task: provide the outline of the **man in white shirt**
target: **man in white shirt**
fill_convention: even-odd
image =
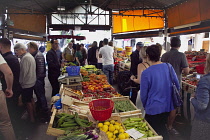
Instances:
[[[6,91],[5,89],[5,94],[2,90],[2,86],[0,83],[0,104],[1,108],[0,115],[0,131],[3,136],[5,140],[16,140],[13,128],[11,122],[8,112],[6,101],[6,99],[5,97],[9,98],[13,96],[12,86],[13,84],[13,74],[10,68],[2,56],[1,54],[0,56],[0,70],[4,75],[6,81],[7,87]]]
[[[108,45],[108,39],[105,38],[103,41],[104,46],[99,50],[99,57],[102,58],[103,62],[103,71],[104,73],[107,77],[109,84],[111,84],[112,86],[113,82],[113,78],[114,66],[114,58],[113,60],[114,51],[112,47]]]

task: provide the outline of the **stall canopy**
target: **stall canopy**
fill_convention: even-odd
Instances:
[[[190,0],[188,1],[183,3],[176,6],[170,8],[166,10],[166,12],[168,19],[168,27],[171,28],[171,32],[174,32],[173,35],[177,35],[182,33],[186,34],[189,33],[193,33],[207,31],[210,29],[210,25],[208,24],[210,19],[210,10],[209,6],[210,4],[210,0]]]
[[[164,15],[163,10],[131,10],[127,11],[121,11],[118,13],[113,13],[113,34],[118,33],[129,32],[133,32],[146,30],[159,29],[163,29],[164,25]]]

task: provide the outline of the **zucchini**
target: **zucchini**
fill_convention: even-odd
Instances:
[[[62,128],[73,126],[77,126],[79,124],[75,123],[71,123],[67,124],[63,124],[59,126],[62,127],[64,127]]]

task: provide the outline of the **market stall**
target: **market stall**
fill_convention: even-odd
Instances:
[[[62,71],[62,76],[59,77],[59,81],[62,83],[60,93],[53,102],[54,102],[53,112],[47,131],[47,135],[57,136],[58,140],[73,139],[81,139],[106,140],[125,139],[129,140],[138,139],[163,140],[162,136],[158,136],[158,135],[154,130],[142,116],[141,111],[130,101],[129,97],[120,95],[112,86],[108,84],[106,77],[101,70],[97,69],[91,65],[87,65],[82,67],[74,66],[69,66],[72,68],[69,70],[66,66]],[[81,86],[71,86],[75,84],[79,85]],[[81,71],[77,71],[78,68]],[[67,73],[71,71],[71,74]]]
[[[186,119],[190,121],[193,120],[194,116],[194,108],[191,103],[190,101],[190,97],[194,94],[195,94],[197,84],[198,84],[200,78],[203,76],[204,72],[205,58],[206,60],[207,52],[197,51],[188,51],[186,52],[185,52],[189,65],[190,70],[190,74],[186,76],[183,76],[182,81],[182,95],[184,103],[183,104],[183,114]]]

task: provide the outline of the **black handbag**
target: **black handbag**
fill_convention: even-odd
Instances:
[[[179,89],[177,89],[176,85],[172,77],[172,73],[170,68],[168,64],[169,63],[166,63],[169,69],[169,73],[171,74],[169,74],[171,79],[172,85],[172,89],[173,87],[172,92],[172,97],[173,103],[175,108],[180,107],[183,103],[182,99],[181,98]]]

